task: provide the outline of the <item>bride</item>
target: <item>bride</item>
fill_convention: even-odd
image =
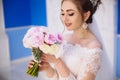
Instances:
[[[97,9],[97,8],[101,2],[100,0],[62,0],[61,5],[61,18],[62,22],[68,31],[73,31],[73,33],[68,34],[64,36],[63,46],[63,50],[57,54],[62,54],[60,57],[47,54],[44,54],[42,57],[42,61],[39,65],[40,69],[40,71],[44,71],[46,72],[46,76],[48,79],[49,80],[95,80],[97,74],[101,66],[102,44],[101,46],[101,44],[97,38],[89,28],[89,26],[88,24],[92,23],[92,17],[96,11]],[[28,68],[31,68],[35,61],[31,60],[28,66]],[[53,67],[49,64],[53,64],[54,67]]]

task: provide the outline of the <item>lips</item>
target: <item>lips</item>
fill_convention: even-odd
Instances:
[[[67,27],[69,27],[73,24],[71,23],[65,23],[66,28]]]

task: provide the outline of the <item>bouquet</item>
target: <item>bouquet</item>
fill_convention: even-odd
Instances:
[[[49,32],[47,28],[48,27],[42,26],[38,27],[32,27],[28,30],[23,39],[23,44],[25,48],[30,48],[34,57],[34,60],[35,62],[32,68],[28,69],[27,69],[26,73],[29,75],[34,77],[38,77],[39,67],[38,63],[40,62],[42,54],[44,53],[54,55],[57,53],[61,45],[62,41],[62,36],[58,33],[54,34]]]

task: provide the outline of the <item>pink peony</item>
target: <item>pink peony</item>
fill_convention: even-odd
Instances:
[[[33,47],[37,47],[36,48],[40,46],[38,45],[42,45],[44,42],[44,34],[40,33],[35,33],[32,37],[32,42],[31,42],[33,45]]]
[[[39,31],[43,33],[47,33],[48,32],[48,28],[43,26],[42,25],[39,29]]]
[[[32,43],[31,39],[25,38],[23,40],[23,44],[25,48],[32,48],[33,47],[31,41]]]
[[[57,40],[58,43],[62,43],[63,39],[61,34],[57,34],[56,36]]]
[[[43,27],[31,27],[27,32],[23,39],[23,45],[27,48],[37,47],[42,44],[44,43],[44,34],[45,36],[44,32],[47,31],[47,28]],[[45,29],[46,29],[46,30],[45,31]]]
[[[42,26],[40,27],[32,27],[28,30],[26,35],[29,35],[30,36],[34,34],[35,33],[40,33],[38,32],[44,33],[48,32],[47,28]]]
[[[48,44],[55,44],[56,42],[57,41],[55,36],[51,34],[46,34],[45,37],[45,42]]]

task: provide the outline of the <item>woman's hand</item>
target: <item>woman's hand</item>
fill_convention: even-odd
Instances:
[[[44,62],[51,63],[56,63],[57,59],[54,55],[47,54],[43,54],[41,59],[43,63]]]
[[[39,68],[40,66],[39,71],[44,71],[42,70],[47,71],[51,69],[52,69],[52,68],[49,63],[45,62],[41,62],[40,64],[39,62]]]
[[[50,77],[52,77],[53,76],[55,72],[53,68],[51,67],[49,63],[45,62],[41,62],[40,64],[39,62],[39,71],[45,71],[47,76]],[[33,60],[31,60],[28,65],[28,68],[32,68],[34,63],[36,62]]]
[[[33,66],[35,62],[34,60],[30,60],[29,64],[28,65],[28,69],[33,67]]]
[[[52,68],[49,63],[45,62],[41,62],[40,64],[39,62],[39,71],[43,71],[43,70],[47,71]],[[33,60],[31,60],[28,65],[28,68],[32,68],[34,63],[36,62]]]

